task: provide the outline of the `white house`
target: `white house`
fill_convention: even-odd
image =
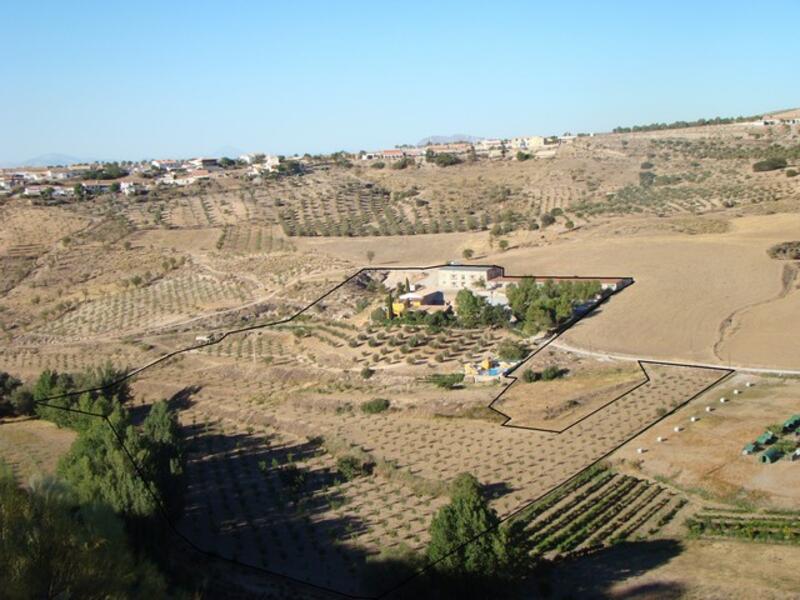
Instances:
[[[130,180],[120,180],[120,191],[124,194],[128,196],[136,195],[145,192],[147,188],[139,182]]]
[[[153,160],[150,164],[155,168],[160,170],[171,171],[176,170],[182,168],[183,165],[181,161],[173,160]]]
[[[530,150],[544,146],[544,138],[540,136],[529,136],[525,137],[518,137],[512,138],[509,142],[510,148],[514,150]]]
[[[437,281],[439,289],[454,290],[464,288],[473,288],[481,285],[486,286],[489,280],[499,277],[503,275],[503,269],[496,266],[451,265],[450,265],[438,269],[437,277]]]
[[[47,178],[51,180],[64,180],[80,178],[83,172],[70,169],[51,170],[46,171]]]
[[[215,158],[207,158],[201,157],[192,159],[188,162],[197,169],[207,169],[210,167],[216,167],[218,164],[218,160]]]

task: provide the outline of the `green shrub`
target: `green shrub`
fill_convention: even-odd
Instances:
[[[541,379],[544,381],[548,381],[556,379],[561,377],[566,374],[566,370],[560,368],[556,366],[547,366],[541,373]]]
[[[787,167],[787,162],[785,158],[768,158],[768,159],[757,162],[753,164],[753,172],[762,172],[780,169]]]
[[[429,381],[438,387],[445,389],[453,389],[464,381],[464,373],[454,373],[452,374],[435,374],[430,376]]]
[[[356,456],[348,455],[339,458],[337,461],[337,469],[342,476],[346,481],[350,481],[358,477],[371,473],[372,469],[374,465],[363,460]]]
[[[364,414],[377,414],[386,411],[390,406],[390,400],[383,398],[377,398],[364,402],[359,406]]]
[[[459,157],[454,154],[448,153],[442,153],[436,154],[433,158],[433,163],[441,167],[445,167],[453,165],[459,164],[463,161]]]
[[[414,159],[407,157],[405,157],[391,164],[391,168],[397,170],[402,170],[414,165]]]
[[[363,367],[360,373],[362,378],[364,379],[368,379],[372,377],[374,373],[374,370],[368,367]]]
[[[655,174],[650,171],[643,171],[639,173],[639,181],[641,187],[648,187],[653,184],[656,178]]]
[[[509,339],[505,339],[498,345],[497,350],[499,357],[504,360],[515,361],[522,360],[527,354],[527,348],[517,342]]]
[[[526,369],[523,373],[523,381],[528,383],[532,383],[537,381],[542,377],[539,373],[530,369]]]

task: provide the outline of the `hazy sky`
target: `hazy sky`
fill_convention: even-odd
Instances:
[[[60,1],[3,2],[0,11],[3,85],[0,89],[0,164],[53,152],[106,159],[184,156],[213,153],[224,147],[280,153],[370,149],[412,143],[428,135],[461,133],[488,137],[607,130],[619,125],[755,113],[800,105],[800,2],[660,2],[488,2],[378,2],[202,1],[72,2]]]

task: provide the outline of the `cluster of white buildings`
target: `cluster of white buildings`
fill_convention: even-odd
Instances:
[[[755,123],[764,126],[785,125],[800,125],[800,109],[796,109],[775,113],[763,116],[761,120]]]
[[[558,137],[528,136],[505,139],[496,138],[490,139],[482,139],[473,143],[459,142],[444,144],[432,144],[424,146],[410,146],[366,152],[360,155],[361,160],[368,161],[376,160],[391,161],[407,158],[421,162],[427,153],[441,154],[446,153],[462,157],[474,152],[476,156],[481,156],[491,158],[515,157],[518,151],[528,153],[541,157],[548,157],[553,155],[554,148],[560,144],[568,143],[574,140],[575,136],[566,135]]]
[[[201,181],[224,176],[224,168],[229,165],[220,165],[221,159],[200,157],[186,160],[164,159],[137,162],[124,165],[125,176],[117,179],[91,180],[86,178],[101,165],[79,164],[64,167],[9,169],[0,170],[0,196],[16,193],[28,198],[41,198],[55,202],[81,195],[106,193],[113,191],[129,195],[143,194],[160,185],[171,186],[187,186]],[[240,155],[235,166],[247,169],[246,173],[254,177],[277,170],[280,163],[279,157],[260,153]]]

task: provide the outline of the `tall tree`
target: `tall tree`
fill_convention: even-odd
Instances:
[[[100,504],[80,505],[66,488],[51,481],[40,482],[27,490],[19,488],[10,473],[0,470],[0,595],[11,600],[34,598],[75,598],[98,599],[140,597],[165,597],[167,591],[165,583],[152,565],[140,562],[129,549],[122,521],[106,506]]]

